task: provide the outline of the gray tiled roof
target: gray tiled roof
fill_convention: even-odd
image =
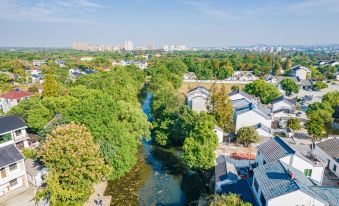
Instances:
[[[277,98],[273,100],[272,100],[271,104],[272,102],[272,104],[277,103],[282,101],[292,106],[295,104],[296,100],[292,99],[286,99],[285,96],[281,96]]]
[[[252,96],[245,92],[239,89],[240,90],[233,91],[228,94],[228,96],[232,96],[237,94],[241,94],[242,95],[246,98],[248,99],[252,99]]]
[[[0,117],[0,134],[6,133],[11,131],[19,129],[27,126],[23,119],[17,115],[12,115],[8,116],[4,116]]]
[[[262,192],[264,196],[267,200],[292,192],[299,190],[300,188],[297,183],[293,180],[286,170],[279,161],[273,161],[275,162],[268,163],[262,166],[258,167],[254,169],[254,173],[257,181],[261,188]]]
[[[232,103],[233,108],[238,109],[246,107],[248,107],[248,105],[252,102],[246,98],[242,98],[242,99],[233,100]]]
[[[20,160],[24,159],[24,158],[16,147],[15,145],[11,144],[0,148],[0,168],[1,168],[8,165],[12,164]]]
[[[330,204],[330,206],[338,206],[339,204],[339,188],[335,187],[325,187],[313,186],[308,188],[315,194]]]
[[[316,146],[318,146],[320,148],[330,156],[338,162],[339,162],[339,139],[335,138],[331,138],[333,139],[329,139],[316,144]]]
[[[296,152],[278,137],[275,137],[264,143],[259,145],[257,148],[257,150],[261,152],[263,156],[267,159],[268,162],[271,162],[279,159],[294,153]]]
[[[240,108],[236,110],[236,115],[239,115],[245,113],[249,111],[253,111],[265,118],[268,119],[270,119],[271,118],[267,111],[263,108],[257,106],[256,104],[251,103],[246,106],[247,107]]]

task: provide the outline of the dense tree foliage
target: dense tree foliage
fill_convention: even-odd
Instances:
[[[240,128],[237,132],[236,140],[240,143],[244,144],[245,147],[248,147],[250,144],[255,143],[256,143],[260,140],[258,132],[252,127],[242,127],[244,128]]]
[[[242,201],[239,195],[233,194],[229,193],[231,194],[217,195],[215,195],[213,196],[211,202],[210,200],[209,206],[252,206],[252,204],[247,202]]]
[[[222,128],[225,132],[233,132],[234,128],[233,114],[233,110],[232,101],[228,98],[228,94],[225,88],[226,87],[223,87],[218,90],[216,89],[215,85],[214,85],[211,90],[211,104],[212,106],[211,113],[215,118],[217,122],[217,125]]]
[[[273,85],[264,81],[265,80],[258,79],[260,80],[255,80],[255,81],[251,83],[246,85],[244,91],[259,98],[262,103],[266,104],[271,103],[271,101],[277,98],[281,95],[277,88]]]
[[[297,94],[299,91],[299,87],[296,83],[296,82],[291,79],[283,79],[280,83],[282,89],[285,91],[287,96],[289,96],[293,93]]]
[[[322,82],[315,82],[312,86],[314,90],[318,91],[322,89],[328,88],[328,85],[326,83]]]
[[[291,120],[290,118],[287,122],[287,127],[292,129],[296,131],[301,129],[300,122],[301,121],[297,118],[292,118]]]
[[[49,172],[47,180],[47,186],[41,191],[39,191],[37,195],[39,198],[48,196],[50,205],[80,205],[86,201],[93,192],[93,183],[98,181],[103,177],[109,173],[109,168],[105,166],[104,161],[99,152],[99,145],[94,144],[92,136],[86,127],[74,124],[69,124],[56,128],[51,134],[47,135],[46,140],[39,151],[39,155],[42,161],[47,168]]]
[[[203,112],[201,112],[196,120],[195,124],[193,129],[187,138],[186,138],[182,148],[184,152],[183,157],[184,160],[189,167],[193,169],[208,169],[214,166],[215,155],[214,151],[217,145],[217,139],[216,135],[213,131],[215,124],[213,117]]]

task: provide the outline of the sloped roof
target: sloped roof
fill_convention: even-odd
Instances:
[[[248,107],[249,104],[252,103],[249,99],[245,98],[240,98],[242,99],[233,100],[232,103],[233,108],[238,109],[246,107]]]
[[[338,162],[339,162],[339,139],[336,138],[332,138],[318,143],[315,145],[318,146],[320,148],[331,157],[334,159]]]
[[[311,186],[313,187],[309,187],[309,189],[319,196],[321,198],[330,204],[330,206],[335,206],[339,205],[339,188],[335,187],[329,187]]]
[[[281,96],[277,98],[271,101],[273,102],[270,103],[274,104],[280,102],[284,102],[292,106],[294,105],[295,101],[294,100],[286,99],[285,96]]]
[[[245,107],[236,109],[236,115],[239,115],[245,113],[249,111],[253,111],[265,118],[268,119],[272,118],[270,116],[264,108],[259,107],[256,105],[252,103],[249,104]]]
[[[260,123],[258,124],[257,124],[253,126],[255,129],[260,129],[258,128],[262,129],[268,133],[272,134],[271,133],[271,129],[267,127],[261,123]]]
[[[188,94],[193,93],[197,91],[201,91],[206,93],[209,94],[209,91],[206,87],[200,86],[197,87],[192,89],[188,91]]]
[[[27,127],[27,126],[23,119],[17,115],[11,115],[9,116],[4,116],[0,117],[0,134],[2,134],[15,130],[22,128]]]
[[[297,183],[293,180],[289,174],[285,169],[280,162],[281,161],[273,161],[275,162],[268,163],[262,166],[255,168],[254,171],[256,179],[261,188],[262,192],[264,196],[267,200],[292,192],[299,190],[300,188]]]
[[[245,92],[239,89],[240,90],[233,91],[228,94],[228,96],[233,96],[237,94],[241,94],[243,96],[248,99],[252,99],[252,96]]]
[[[25,159],[24,158],[16,147],[15,145],[11,144],[0,148],[0,168],[1,168],[8,165],[12,164],[23,159]]]
[[[259,151],[264,155],[268,162],[272,162],[289,155],[295,153],[295,151],[290,147],[282,140],[278,137],[274,137],[268,141],[258,146],[257,149]]]
[[[30,96],[33,94],[27,91],[15,90],[17,91],[13,91],[5,93],[0,96],[1,98],[10,99],[19,99]]]

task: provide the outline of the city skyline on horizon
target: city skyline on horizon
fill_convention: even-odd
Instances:
[[[302,0],[298,1],[288,0],[279,0],[275,1],[267,0],[251,1],[247,0],[241,1],[227,0],[223,1],[215,0],[176,0],[172,1],[140,0],[113,1],[103,0],[99,1],[89,0],[63,0],[59,1],[33,0],[22,1],[0,0],[0,23],[2,30],[0,37],[0,47],[52,47],[69,48],[74,41],[83,42],[89,42],[95,44],[108,44],[117,45],[129,39],[135,43],[137,48],[152,43],[159,46],[171,44],[181,44],[190,47],[223,47],[261,45],[302,45],[307,46],[320,45],[339,44],[339,27],[335,26],[339,19],[339,0]]]

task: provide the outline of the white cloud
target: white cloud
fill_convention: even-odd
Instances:
[[[99,9],[105,8],[105,6],[92,2],[88,0],[70,0],[52,1],[40,0],[33,3],[28,3],[23,0],[0,0],[0,19],[6,20],[19,21],[25,22],[25,21],[48,22],[76,23],[96,23],[96,22],[88,18],[88,13],[97,11]]]

